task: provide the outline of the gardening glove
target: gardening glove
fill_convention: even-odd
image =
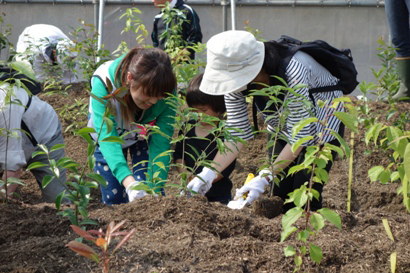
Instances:
[[[218,174],[214,171],[206,167],[204,167],[201,173],[197,174],[199,175],[193,179],[187,186],[188,189],[196,192],[199,194],[205,195],[210,189],[212,186],[213,179],[214,181]]]
[[[136,181],[132,183],[126,188],[126,192],[128,196],[129,202],[132,202],[147,195],[147,193],[143,190],[132,190],[133,187],[137,186],[137,185],[142,182]]]
[[[236,190],[236,194],[235,199],[238,199],[244,195],[247,194],[246,201],[245,199],[246,204],[250,204],[264,192],[264,188],[269,184],[268,179],[271,180],[273,179],[272,175],[270,171],[266,169],[260,171],[258,175],[241,188]]]

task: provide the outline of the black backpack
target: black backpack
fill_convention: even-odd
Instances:
[[[359,83],[357,80],[357,71],[355,67],[350,49],[337,49],[322,40],[303,42],[297,39],[284,35],[283,35],[277,40],[271,42],[278,44],[280,44],[282,48],[280,53],[281,61],[278,73],[280,75],[285,75],[285,70],[294,54],[300,50],[308,54],[312,57],[325,68],[334,76],[340,80],[336,85],[313,88],[309,90],[310,94],[320,92],[327,92],[337,90],[341,90],[346,95],[352,93]],[[258,130],[256,111],[256,102],[254,98],[253,103],[253,119],[255,130]]]
[[[282,35],[276,42],[286,48],[284,55],[280,55],[283,62],[280,67],[285,70],[287,66],[295,53],[300,50],[308,54],[312,57],[325,68],[334,76],[340,80],[336,86],[329,86],[309,89],[311,93],[332,91],[337,90],[341,90],[346,95],[352,93],[359,83],[357,80],[357,71],[354,64],[350,49],[337,49],[322,40],[318,40],[306,42],[303,42],[294,38],[284,35]]]
[[[0,65],[0,81],[4,81],[10,78],[13,80],[7,81],[11,84],[15,83],[14,79],[18,79],[23,81],[22,82],[33,95],[37,95],[42,90],[41,88],[41,84],[38,82],[31,79],[24,74],[8,66],[2,65]]]
[[[22,82],[26,87],[32,94],[33,95],[37,95],[42,90],[40,82],[34,81],[24,74],[23,74],[16,70],[8,66],[2,65],[0,65],[0,81],[4,81],[8,79],[12,79],[11,80],[7,82],[11,84],[15,83],[14,79],[18,79],[23,81]],[[22,129],[27,132],[27,135],[33,145],[33,146],[37,146],[38,142],[37,141],[32,134],[29,129],[25,122],[24,122],[22,118],[21,123],[21,129]],[[29,96],[29,100],[28,101],[24,112],[26,112],[30,105],[32,100],[32,96]]]

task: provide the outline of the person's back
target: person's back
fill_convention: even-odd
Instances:
[[[12,135],[0,134],[0,169],[6,171],[8,177],[12,177],[19,178],[21,174],[21,169],[34,162],[41,162],[48,165],[48,159],[46,155],[38,155],[32,159],[32,153],[40,148],[36,144],[44,144],[48,149],[57,144],[63,144],[62,128],[57,115],[52,106],[35,96],[30,97],[24,89],[14,86],[13,90],[14,94],[10,97],[10,101],[6,101],[10,95],[9,84],[4,82],[0,87],[0,113],[2,118],[0,118],[0,127],[12,132]],[[65,188],[56,178],[44,189],[42,189],[44,202],[54,202],[58,194],[62,192]],[[39,185],[45,175],[51,175],[51,172],[47,166],[35,169],[31,170],[38,181]],[[65,155],[64,148],[51,153],[51,158],[57,161]],[[65,182],[66,169],[60,169],[60,181]],[[17,100],[23,105],[18,105]]]
[[[181,13],[178,14],[179,18],[175,18],[175,23],[179,19],[183,19],[182,27],[180,35],[182,39],[186,44],[187,46],[195,44],[202,41],[202,35],[199,18],[197,14],[193,8],[185,4],[183,0],[153,0],[155,7],[163,8],[166,2],[170,2],[169,3],[170,8],[178,9]],[[153,42],[153,46],[165,50],[167,41],[165,38],[161,39],[161,35],[170,27],[168,26],[163,18],[163,14],[162,12],[155,16],[153,30],[151,36]],[[191,50],[189,50],[191,59],[195,59],[195,53]]]
[[[45,69],[46,64],[52,66],[57,64],[62,66],[62,70],[61,81],[65,84],[76,82],[78,79],[72,72],[72,70],[76,70],[76,67],[69,69],[66,65],[67,59],[65,58],[74,59],[78,54],[71,49],[76,45],[62,32],[62,30],[52,25],[42,24],[36,24],[25,28],[19,37],[16,47],[16,60],[28,62],[32,66],[37,78],[41,82],[46,81],[49,75]]]

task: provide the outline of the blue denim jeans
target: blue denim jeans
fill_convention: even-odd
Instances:
[[[94,154],[96,159],[96,163],[94,171],[102,176],[107,182],[107,187],[100,186],[102,197],[102,203],[110,205],[115,204],[128,203],[128,198],[125,189],[115,177],[108,166],[106,161],[98,146]],[[148,163],[136,164],[144,160],[148,160],[148,147],[146,141],[138,141],[130,147],[123,149],[124,156],[127,160],[128,151],[131,157],[133,166],[133,174],[134,178],[138,181],[145,181],[146,177],[145,172],[147,172]]]
[[[393,45],[397,48],[396,53],[397,57],[410,57],[410,29],[409,24],[410,4],[410,0],[385,0],[385,7],[387,19],[389,26]]]

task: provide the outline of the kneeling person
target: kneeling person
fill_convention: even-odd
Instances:
[[[215,136],[210,131],[218,125],[202,122],[200,122],[186,134],[184,144],[182,141],[177,142],[174,154],[174,161],[193,169],[198,158],[198,154],[201,155],[205,154],[207,160],[213,160],[218,151]],[[199,74],[192,79],[188,86],[186,100],[189,107],[196,108],[198,112],[211,116],[221,118],[226,111],[224,96],[214,96],[203,93],[198,89],[204,74]],[[206,196],[209,202],[214,202],[214,201],[226,204],[231,200],[232,181],[228,179],[235,167],[236,159],[220,174],[217,174],[211,183],[206,188],[209,190],[205,192],[197,192]],[[205,167],[199,166],[195,171],[196,175],[200,173]],[[190,124],[196,124],[196,121],[191,119]],[[183,172],[183,168],[178,168],[178,172]],[[183,157],[183,150],[185,154]]]
[[[9,83],[4,82],[0,84],[0,118],[0,152],[0,170],[4,170],[2,180],[5,181],[6,177],[11,178],[20,178],[22,173],[22,169],[34,162],[40,162],[46,165],[42,167],[33,169],[31,171],[35,177],[42,191],[42,197],[45,202],[54,202],[57,196],[65,190],[66,174],[66,169],[59,168],[60,175],[59,179],[54,179],[43,189],[41,185],[43,178],[47,175],[52,175],[49,165],[47,155],[42,154],[32,157],[32,153],[36,151],[42,151],[36,144],[44,144],[49,150],[55,145],[64,143],[61,124],[55,111],[50,105],[34,95],[30,97],[25,90],[14,85],[10,101],[7,101],[11,91]],[[57,162],[66,155],[63,149],[59,149],[50,153],[50,157]],[[17,184],[12,184],[8,186],[8,195],[12,194],[17,188]],[[4,196],[5,188],[0,188],[0,198]],[[7,131],[12,132],[14,136],[10,136]],[[23,130],[29,134],[24,133]]]

